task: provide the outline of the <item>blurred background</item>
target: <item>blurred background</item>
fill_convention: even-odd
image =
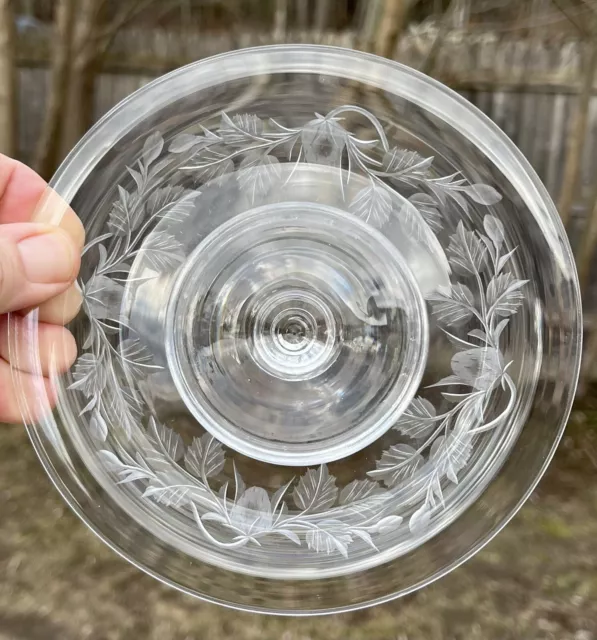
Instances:
[[[492,118],[521,149],[547,186],[567,228],[577,260],[584,302],[585,355],[577,402],[556,459],[531,500],[509,526],[480,554],[448,577],[418,593],[374,609],[325,618],[287,620],[233,612],[190,599],[145,576],[103,546],[67,509],[43,473],[21,427],[0,428],[0,640],[194,640],[198,639],[273,640],[597,640],[597,178],[597,0],[0,0],[0,152],[20,158],[47,178],[87,129],[121,99],[157,76],[200,58],[242,47],[281,42],[323,43],[365,50],[397,60],[433,76],[453,88]]]

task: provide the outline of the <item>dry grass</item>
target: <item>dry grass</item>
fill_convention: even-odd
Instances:
[[[48,482],[21,428],[3,427],[0,432],[0,640],[363,640],[597,640],[597,429],[592,425],[593,409],[589,406],[586,411],[577,410],[556,460],[536,495],[507,529],[479,555],[439,583],[400,601],[352,614],[310,619],[287,619],[236,613],[194,600],[165,587],[134,569],[107,549],[69,512]]]

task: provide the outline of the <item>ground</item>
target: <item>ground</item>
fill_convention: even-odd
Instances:
[[[597,402],[585,402],[575,410],[555,460],[533,497],[508,527],[476,557],[439,582],[407,598],[360,612],[321,618],[289,619],[237,613],[187,597],[144,575],[109,550],[71,514],[45,476],[21,427],[0,427],[0,640],[365,640],[597,640]]]

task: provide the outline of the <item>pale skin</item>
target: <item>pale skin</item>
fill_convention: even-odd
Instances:
[[[44,198],[48,201],[48,187],[44,180],[28,167],[10,158],[0,155],[0,423],[18,423],[22,421],[18,398],[17,387],[30,397],[36,392],[35,366],[40,365],[50,404],[55,404],[49,375],[62,373],[70,368],[76,358],[77,350],[74,338],[64,326],[76,316],[81,304],[81,296],[75,284],[80,265],[80,257],[84,242],[84,228],[74,212],[53,195],[49,202],[60,209],[58,226],[39,221],[48,219],[48,206],[41,217],[39,204]],[[39,311],[39,350],[40,362],[27,363],[28,345],[18,342],[12,345],[12,354],[19,353],[11,362],[8,331],[8,312],[15,312],[12,317],[18,325],[29,312],[36,307]],[[12,375],[18,366],[18,376]],[[31,414],[30,419],[40,418]]]

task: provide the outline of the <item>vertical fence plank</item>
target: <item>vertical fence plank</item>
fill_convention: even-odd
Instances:
[[[562,171],[563,151],[565,147],[566,122],[565,122],[567,98],[565,95],[556,95],[553,99],[553,107],[551,115],[551,120],[548,126],[548,154],[546,174],[546,186],[552,197],[556,198],[561,186],[561,177]]]

